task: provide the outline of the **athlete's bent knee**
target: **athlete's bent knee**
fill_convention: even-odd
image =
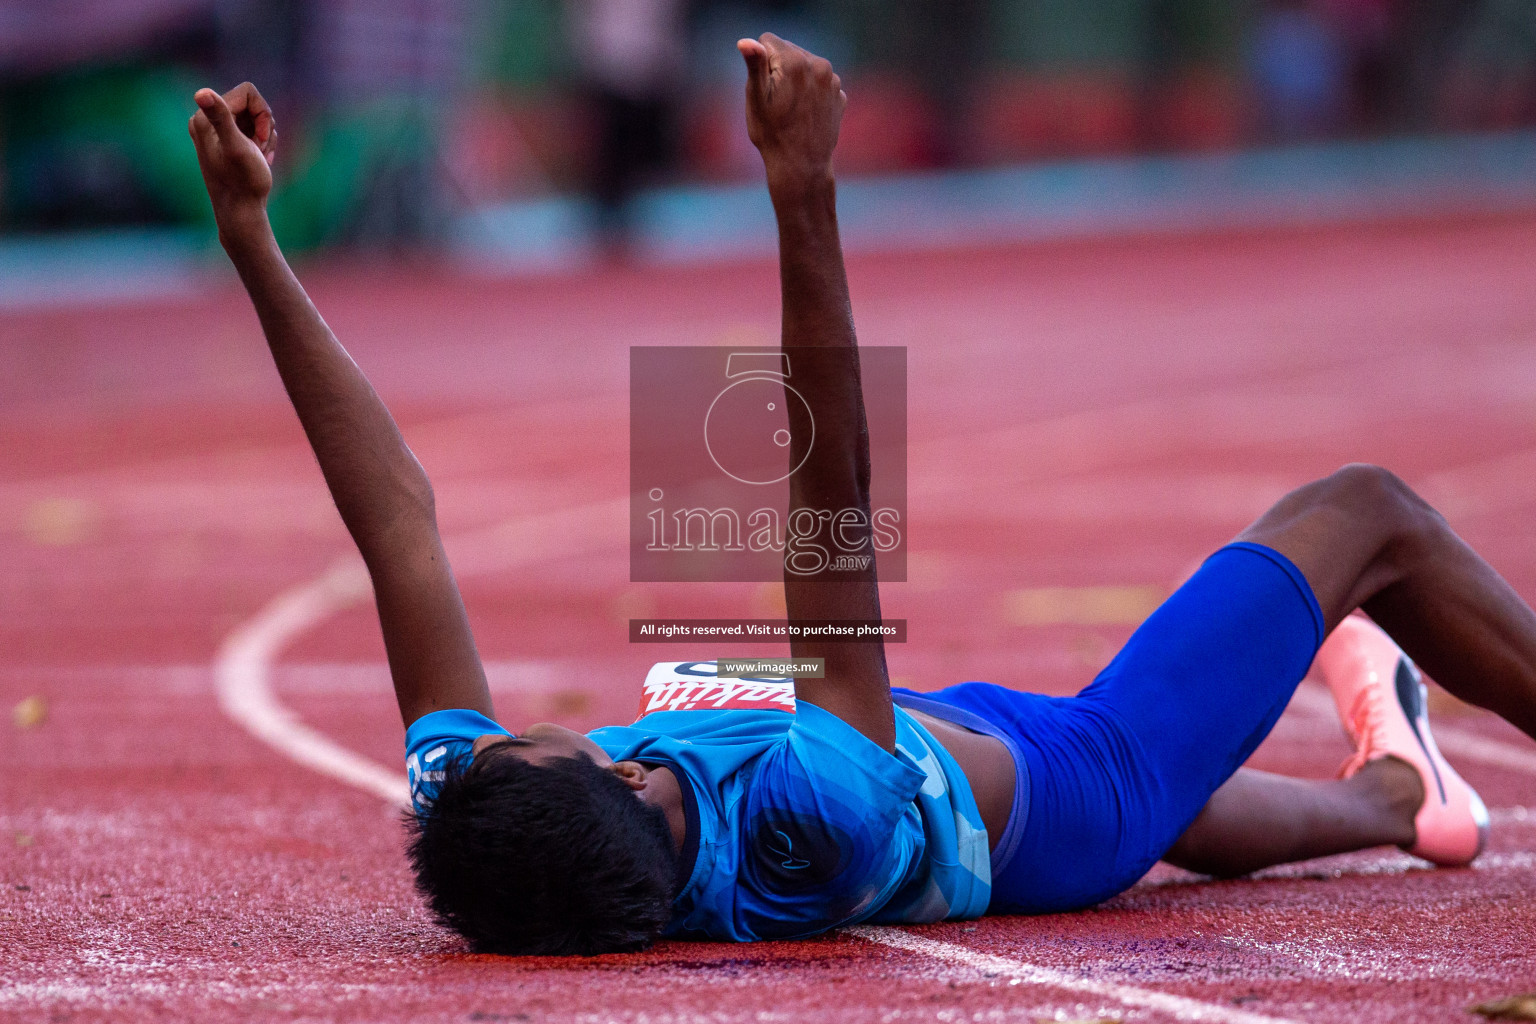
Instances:
[[[1320,499],[1353,518],[1370,523],[1395,538],[1408,539],[1425,536],[1443,528],[1444,521],[1435,510],[1394,473],[1378,465],[1355,463],[1343,467],[1322,481]]]

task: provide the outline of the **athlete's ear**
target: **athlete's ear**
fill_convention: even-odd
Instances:
[[[646,788],[649,771],[645,766],[633,761],[621,761],[611,765],[610,770],[631,789],[638,792]]]

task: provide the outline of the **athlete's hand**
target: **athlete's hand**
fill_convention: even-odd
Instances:
[[[831,180],[832,159],[847,98],[830,62],[768,32],[757,40],[743,39],[736,44],[747,64],[748,78],[746,87],[748,135],[763,156],[771,188],[782,185],[793,186]]]
[[[188,128],[196,148],[198,160],[222,237],[265,220],[265,203],[273,184],[271,165],[276,153],[277,134],[271,109],[253,84],[245,82],[221,96],[212,89],[203,88],[193,96],[200,110],[189,120]]]

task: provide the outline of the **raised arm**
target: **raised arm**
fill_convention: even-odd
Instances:
[[[406,724],[435,709],[466,708],[492,715],[492,704],[465,611],[438,534],[431,485],[383,403],[325,323],[288,266],[274,238],[265,212],[277,135],[269,106],[249,82],[222,96],[205,88],[194,97],[200,109],[188,123],[218,225],[220,240],[253,302],[277,369],[317,459],[338,510],[369,569],[399,708]]]
[[[782,347],[792,355],[792,378],[814,415],[814,446],[809,459],[790,479],[790,517],[861,509],[870,559],[867,570],[803,577],[785,568],[786,609],[790,619],[880,619],[873,544],[869,543],[869,447],[860,382],[856,341],[836,218],[832,156],[846,99],[829,62],[771,34],[737,43],[748,66],[747,102],[749,135],[762,154],[778,225],[782,300]],[[825,658],[825,679],[796,679],[796,696],[837,715],[887,750],[895,748],[894,722],[882,642],[838,643],[795,639],[791,644],[793,656]],[[791,415],[791,459],[797,463],[811,439],[810,424]]]

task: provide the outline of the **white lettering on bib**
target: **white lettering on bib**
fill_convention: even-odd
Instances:
[[[790,677],[768,677],[718,678],[714,661],[658,663],[651,668],[644,683],[637,718],[661,711],[706,709],[711,710],[772,710],[793,713],[795,709],[794,683]]]

